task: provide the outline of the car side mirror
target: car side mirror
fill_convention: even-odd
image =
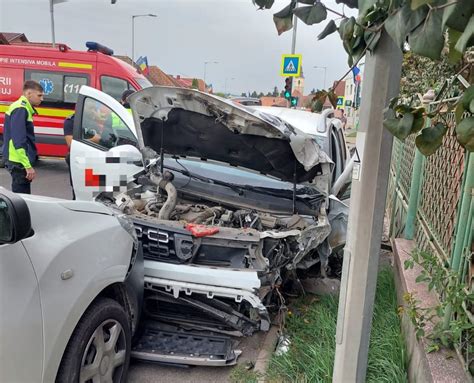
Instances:
[[[11,243],[17,242],[32,235],[33,233],[30,215],[28,207],[25,201],[17,195],[2,188],[0,188],[0,244]]]

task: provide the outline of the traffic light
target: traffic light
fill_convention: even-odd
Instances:
[[[292,77],[287,77],[285,80],[284,94],[284,98],[288,100],[292,99],[291,98],[292,92]]]
[[[290,100],[290,106],[292,107],[296,107],[298,103],[298,97],[291,97]]]

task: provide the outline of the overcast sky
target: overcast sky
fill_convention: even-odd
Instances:
[[[251,91],[264,92],[272,91],[275,86],[282,90],[284,80],[279,74],[282,54],[291,52],[291,30],[278,37],[271,15],[288,4],[290,0],[276,0],[272,10],[258,11],[251,0],[119,0],[112,6],[110,0],[70,0],[55,6],[55,23],[56,41],[65,43],[75,49],[84,50],[86,41],[97,41],[114,49],[115,53],[131,56],[131,15],[155,13],[158,18],[144,17],[135,19],[135,57],[146,55],[150,65],[156,65],[169,74],[203,78],[205,61],[216,61],[220,63],[207,65],[206,82],[214,84],[214,91],[223,91],[227,82],[227,90],[235,94]],[[318,66],[327,66],[326,88],[348,69],[346,55],[338,35],[333,34],[320,42],[316,37],[326,25],[326,21],[318,25],[308,26],[299,21],[297,31],[296,53],[303,54],[303,69],[306,80],[305,94],[313,88],[323,88],[324,70],[312,68]],[[0,32],[24,32],[30,41],[51,41],[49,0],[0,0]],[[331,1],[324,2],[334,10],[342,11],[342,6]],[[346,14],[354,14],[353,10],[345,8]]]

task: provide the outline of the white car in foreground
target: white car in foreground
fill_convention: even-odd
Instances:
[[[95,202],[69,201],[44,197],[13,194],[0,186],[0,382],[10,383],[53,382],[125,382],[131,350],[131,338],[139,319],[143,290],[143,262],[141,252],[128,221],[116,215],[103,205]]]

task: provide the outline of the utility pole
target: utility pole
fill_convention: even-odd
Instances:
[[[297,33],[297,21],[298,19],[295,14],[293,17],[293,28],[292,41],[291,54],[295,54],[296,41]],[[290,101],[292,96],[293,90],[293,83],[294,77],[290,77],[291,82],[290,83],[290,92],[289,99],[287,99],[287,107],[291,107],[291,103]]]
[[[296,39],[297,33],[297,21],[298,19],[295,15],[293,18],[293,28],[292,43],[291,54],[295,54]]]
[[[51,24],[52,44],[52,47],[55,48],[55,36],[54,19],[54,4],[52,0],[50,0],[50,6]]]
[[[140,14],[138,15],[134,15],[130,16],[132,17],[132,57],[131,57],[133,65],[135,65],[134,46],[134,24],[135,18],[140,17],[157,17],[157,15],[155,14]],[[114,2],[111,3],[114,4]]]
[[[402,53],[387,33],[383,32],[374,54],[368,54],[366,62],[366,73],[362,96],[360,127],[357,137],[356,148],[361,162],[354,165],[347,239],[344,255],[336,336],[336,350],[333,377],[333,383],[342,383],[349,382],[364,383],[366,376],[368,351],[377,278],[384,212],[387,190],[392,143],[392,135],[383,128],[384,111],[390,99],[398,94],[401,71]]]
[[[55,48],[56,46],[55,39],[55,35],[54,16],[54,5],[57,4],[66,2],[69,0],[49,0],[50,6],[51,25],[52,43],[52,47]]]

